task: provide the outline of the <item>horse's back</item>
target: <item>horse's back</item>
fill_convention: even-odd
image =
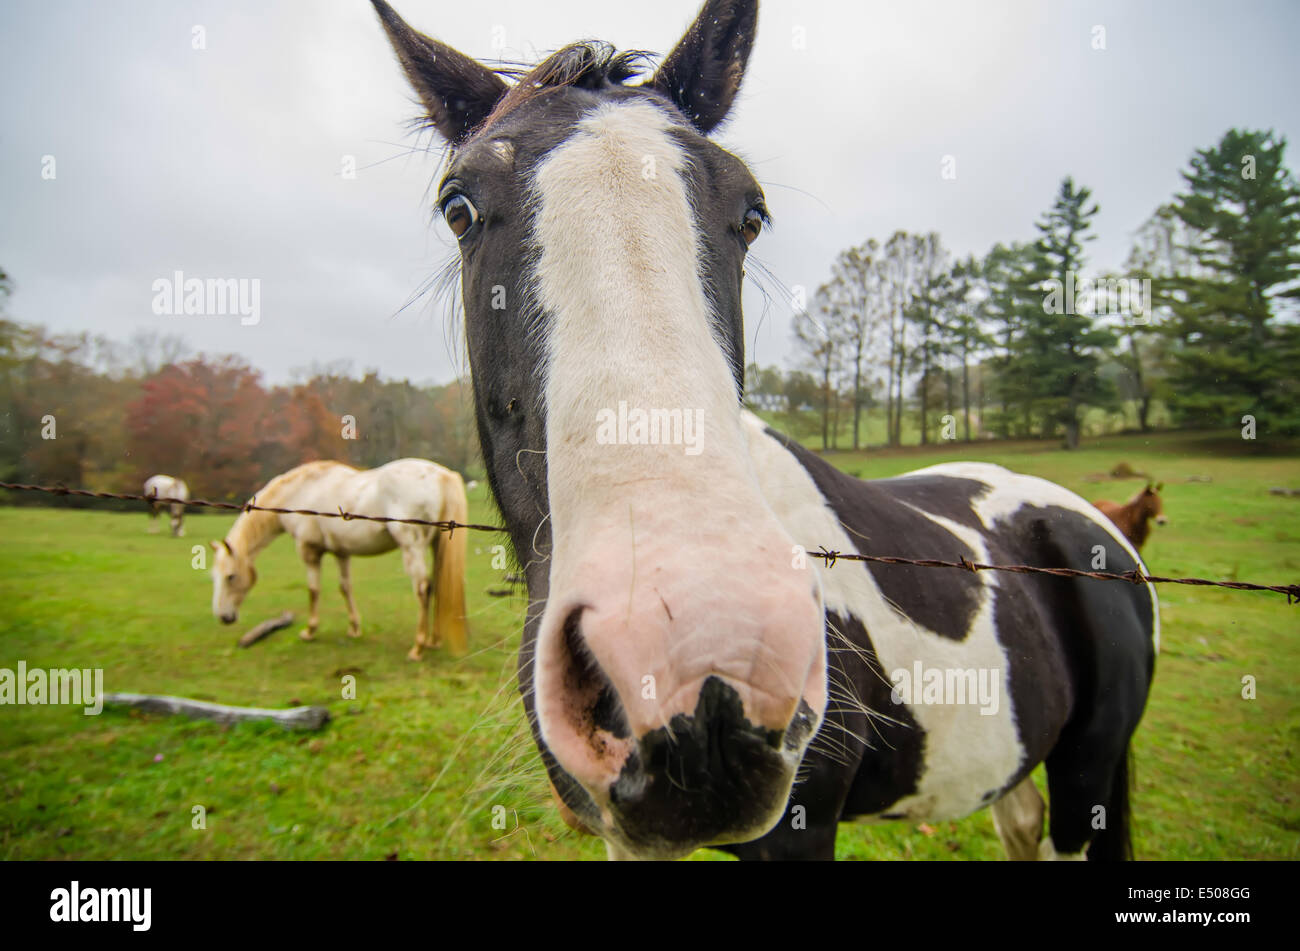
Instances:
[[[414,458],[403,458],[368,471],[358,480],[359,490],[365,500],[380,506],[389,517],[417,518],[440,520],[443,509],[443,499],[451,484],[458,476],[447,468],[429,460]]]
[[[281,486],[283,507],[338,511],[397,519],[441,520],[444,495],[455,473],[427,459],[403,458],[366,471],[334,461],[318,461],[304,464],[278,478],[271,484]],[[357,554],[378,554],[398,546],[427,544],[436,528],[411,524],[285,516],[286,527],[299,539],[331,551],[350,551]]]
[[[383,515],[388,513],[374,512],[358,506],[357,480],[365,471],[335,460],[315,460],[296,467],[271,480],[254,498],[258,504],[281,508]],[[280,516],[283,526],[300,547],[343,554],[379,554],[394,548],[384,523],[294,514]]]
[[[1010,690],[1027,761],[1039,762],[1056,743],[1061,732],[1082,721],[1126,737],[1139,720],[1153,672],[1158,639],[1158,602],[1150,583],[1127,584],[1083,577],[1061,577],[1037,573],[995,572],[994,625],[1011,667]],[[902,503],[980,525],[989,563],[1108,572],[1146,571],[1137,550],[1105,514],[1076,494],[1052,482],[984,463],[956,463],[930,467],[873,485]]]
[[[978,520],[992,552],[1014,564],[1111,572],[1146,571],[1138,550],[1105,510],[1055,483],[986,463],[951,463],[927,467],[890,480],[876,480],[873,484],[902,501],[926,505],[917,488],[927,485],[930,499],[942,499]],[[1155,589],[1149,583],[1128,585],[1088,578],[1057,578],[1042,575],[999,573],[1001,589],[1017,583],[1045,583],[1054,608],[1065,588],[1087,595],[1088,604],[1106,606],[1138,618],[1121,633],[1106,633],[1106,638],[1125,637],[1139,653],[1158,638],[1158,607]]]
[[[173,489],[177,480],[170,476],[165,474],[157,474],[150,477],[144,482],[145,494],[155,494],[161,497],[167,497]]]
[[[1113,521],[1122,513],[1124,507],[1118,503],[1108,500],[1097,500],[1093,502],[1094,507],[1100,511]]]

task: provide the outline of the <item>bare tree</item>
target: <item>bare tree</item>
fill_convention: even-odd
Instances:
[[[822,406],[822,449],[829,449],[835,447],[837,434],[831,431],[831,413],[839,398],[836,382],[843,367],[846,336],[843,311],[836,303],[828,285],[821,285],[814,296],[811,308],[797,311],[792,326],[796,348],[804,364],[814,371],[820,382]]]
[[[839,312],[838,326],[842,327],[846,338],[846,353],[853,408],[852,445],[855,450],[861,447],[861,415],[868,383],[864,363],[875,350],[884,336],[887,328],[888,310],[883,294],[878,242],[873,239],[860,246],[842,251],[832,267],[832,278],[827,288],[832,304]]]

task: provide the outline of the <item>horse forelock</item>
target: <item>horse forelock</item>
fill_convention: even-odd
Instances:
[[[499,76],[516,80],[470,138],[475,138],[488,132],[493,125],[525,103],[549,91],[568,87],[596,90],[607,87],[623,86],[628,79],[638,76],[653,54],[645,51],[618,51],[611,44],[601,41],[588,40],[566,45],[531,67],[509,65],[494,70]]]

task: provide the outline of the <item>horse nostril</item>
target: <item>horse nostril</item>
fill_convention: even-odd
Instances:
[[[563,629],[565,658],[567,669],[565,679],[575,723],[586,732],[602,730],[619,739],[629,739],[631,733],[622,704],[614,686],[592,653],[581,633],[581,623],[584,607],[578,607],[568,614]]]

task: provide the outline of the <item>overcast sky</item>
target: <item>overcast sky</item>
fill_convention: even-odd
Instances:
[[[399,314],[403,305],[454,253],[454,239],[428,209],[438,159],[406,131],[414,102],[371,7],[363,0],[280,0],[276,2],[3,0],[0,17],[0,264],[16,284],[9,310],[15,319],[124,340],[139,330],[182,335],[194,351],[239,353],[276,383],[296,369],[341,360],[399,379],[445,382],[464,366],[461,344],[447,333],[445,302],[429,297]],[[957,254],[982,253],[997,241],[1026,240],[1066,174],[1091,188],[1101,207],[1089,251],[1093,268],[1120,267],[1136,227],[1178,188],[1188,157],[1232,127],[1272,128],[1292,141],[1289,165],[1300,165],[1300,2],[1273,2],[851,2],[762,0],[757,44],[737,110],[718,141],[751,162],[777,222],[754,250],[786,285],[818,286],[839,249],[900,230],[937,232]],[[411,25],[481,59],[529,59],[579,38],[600,38],[623,48],[669,50],[696,12],[697,0],[519,0],[393,0]],[[158,316],[152,311],[153,283],[180,270],[188,277],[260,279],[260,322],[245,327],[238,316]],[[748,358],[789,365],[789,307],[763,309],[761,297],[746,291]],[[940,177],[945,155],[956,158],[956,180]],[[342,175],[344,156],[356,156],[356,178]],[[195,27],[201,26],[206,49],[194,49]]]

